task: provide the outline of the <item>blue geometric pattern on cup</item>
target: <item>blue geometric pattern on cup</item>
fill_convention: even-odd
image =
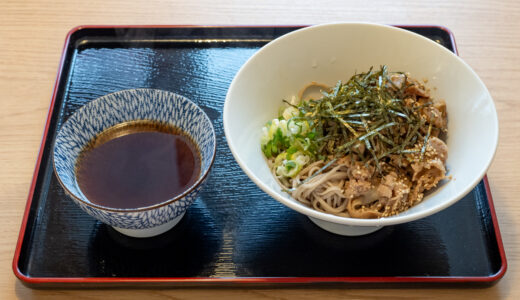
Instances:
[[[61,184],[67,193],[81,208],[92,216],[103,222],[116,227],[131,229],[141,229],[154,227],[165,223],[180,215],[192,204],[206,179],[214,159],[216,147],[216,140],[214,131],[211,121],[201,108],[186,98],[171,92],[151,89],[132,89],[109,94],[94,100],[79,109],[66,121],[58,132],[55,142],[53,157],[55,172]],[[76,180],[75,171],[77,159],[85,145],[101,132],[117,124],[137,120],[152,120],[178,127],[190,136],[198,147],[201,155],[201,170],[197,186],[183,197],[164,205],[157,205],[141,209],[111,209],[90,203],[81,191]]]

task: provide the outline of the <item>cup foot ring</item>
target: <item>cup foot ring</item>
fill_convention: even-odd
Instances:
[[[137,238],[144,238],[151,237],[159,235],[168,231],[178,224],[183,217],[185,213],[184,211],[182,214],[167,222],[158,226],[150,228],[142,229],[129,229],[112,226],[114,229],[124,235]]]

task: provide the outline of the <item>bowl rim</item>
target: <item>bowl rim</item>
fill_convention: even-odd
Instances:
[[[107,96],[118,96],[118,94],[129,93],[134,93],[137,91],[163,93],[173,97],[177,96],[200,111],[210,126],[212,140],[214,141],[211,153],[210,162],[207,169],[199,176],[196,182],[192,184],[189,188],[182,193],[172,198],[153,205],[143,207],[126,209],[115,208],[99,205],[83,200],[70,191],[62,181],[59,174],[56,169],[55,163],[56,139],[54,140],[52,148],[52,155],[53,169],[60,185],[65,191],[65,192],[75,200],[85,205],[94,209],[111,212],[122,213],[142,212],[149,211],[165,206],[169,205],[183,198],[200,186],[205,180],[208,175],[215,160],[217,142],[214,127],[211,120],[202,108],[186,97],[182,95],[169,91],[159,89],[145,88],[135,88],[133,89],[126,89],[106,94],[92,100],[75,111],[62,125],[58,131],[57,137],[60,131],[69,121],[73,115],[87,109],[87,106],[103,101],[107,101]]]
[[[457,55],[452,52],[441,45],[425,37],[407,30],[393,26],[367,22],[329,22],[302,28],[291,32],[277,38],[269,42],[251,56],[242,66],[236,74],[229,87],[225,99],[223,111],[223,119],[224,131],[228,145],[236,161],[251,180],[267,194],[281,203],[292,209],[309,217],[313,217],[321,220],[339,224],[355,226],[380,226],[393,225],[412,221],[432,215],[454,204],[470,192],[485,175],[495,157],[498,146],[499,134],[499,127],[498,116],[494,102],[489,91],[481,79],[471,67]],[[259,54],[283,41],[289,37],[301,34],[301,32],[317,30],[328,27],[334,27],[337,26],[362,26],[368,28],[374,28],[399,32],[406,35],[411,38],[423,40],[439,50],[446,53],[460,63],[466,69],[471,73],[482,87],[490,100],[492,110],[493,120],[496,129],[493,133],[494,140],[489,143],[493,149],[492,153],[485,162],[477,176],[463,189],[455,196],[448,200],[436,206],[410,214],[402,215],[401,213],[393,216],[374,219],[363,219],[338,216],[315,210],[303,204],[292,198],[289,194],[283,195],[273,190],[259,178],[254,173],[239,156],[231,140],[229,124],[227,121],[230,115],[230,101],[231,93],[237,83],[237,79],[251,63],[257,59]]]

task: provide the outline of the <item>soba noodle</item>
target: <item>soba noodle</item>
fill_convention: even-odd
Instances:
[[[390,216],[404,211],[422,201],[425,192],[435,187],[446,175],[447,145],[439,138],[446,133],[447,118],[444,101],[434,102],[424,85],[402,73],[389,73],[384,65],[379,72],[371,71],[355,75],[344,85],[339,83],[334,89],[327,89],[322,98],[314,100],[300,99],[299,104],[291,103],[283,110],[280,117],[269,122],[263,129],[261,145],[275,180],[296,200],[316,210],[340,216],[358,218],[377,218]],[[365,108],[384,107],[373,112]],[[298,95],[303,98],[304,90]]]

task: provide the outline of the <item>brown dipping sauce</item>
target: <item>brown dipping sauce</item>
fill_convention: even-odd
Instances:
[[[119,209],[130,209],[151,206],[173,198],[181,194],[194,184],[200,173],[200,154],[197,147],[190,137],[179,129],[173,126],[160,124],[152,121],[135,121],[116,125],[106,130],[93,139],[82,151],[76,165],[76,174],[79,187],[90,202],[107,207]]]

